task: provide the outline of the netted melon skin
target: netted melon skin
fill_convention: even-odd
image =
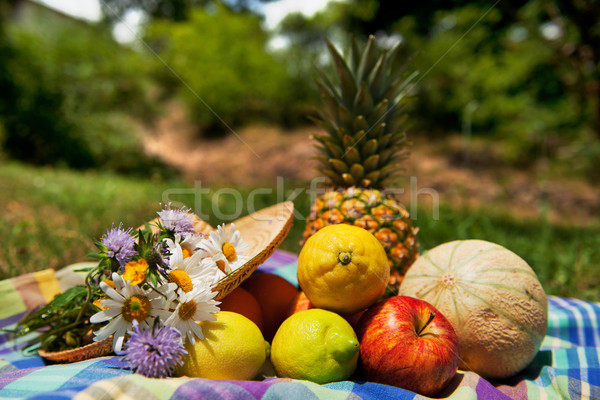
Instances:
[[[405,276],[400,289],[400,294],[420,298],[433,304],[452,324],[459,339],[461,364],[460,369],[475,372],[488,379],[500,379],[512,376],[526,367],[536,355],[547,330],[548,300],[534,271],[522,258],[502,246],[482,240],[466,240],[445,243],[431,250],[417,259]]]

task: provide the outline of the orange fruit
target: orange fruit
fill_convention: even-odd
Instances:
[[[310,301],[304,292],[305,291],[300,291],[296,297],[292,301],[289,306],[288,311],[288,316],[298,312],[316,308]],[[347,320],[350,325],[354,328],[366,310],[366,309],[365,309],[349,315],[345,314],[340,314],[343,318]]]
[[[290,304],[300,291],[297,288],[285,279],[277,275],[270,273],[258,273],[251,276],[242,283],[242,287],[252,294],[258,302],[262,311],[263,321],[263,334],[266,340],[270,342],[273,338],[278,328],[288,315]]]
[[[224,298],[222,300],[220,306],[220,311],[229,311],[241,314],[255,323],[262,332],[263,328],[263,317],[261,308],[256,298],[249,292],[241,287],[237,287]]]
[[[315,308],[306,295],[303,291],[300,291],[292,301],[289,306],[287,315],[290,316],[297,312]]]

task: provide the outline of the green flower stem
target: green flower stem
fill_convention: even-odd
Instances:
[[[96,269],[92,269],[87,275],[85,281],[86,286],[87,290],[87,294],[86,299],[83,305],[80,310],[75,322],[73,323],[78,323],[82,321],[84,312],[85,312],[90,303],[92,297],[92,293],[90,281],[92,274],[95,270]]]

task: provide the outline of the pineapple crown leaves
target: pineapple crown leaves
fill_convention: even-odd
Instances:
[[[397,175],[399,162],[408,157],[405,147],[409,144],[402,127],[406,117],[405,110],[409,85],[417,74],[416,72],[403,80],[401,76],[403,68],[398,71],[393,71],[392,64],[399,48],[399,43],[389,50],[379,50],[376,45],[374,36],[370,36],[361,52],[356,41],[352,37],[349,50],[344,58],[332,43],[325,40],[333,63],[336,79],[331,80],[325,72],[316,67],[318,77],[316,82],[326,106],[324,111],[319,112],[319,118],[310,118],[325,130],[326,134],[313,136],[319,143],[318,147],[320,154],[315,157],[321,166],[317,169],[331,180],[333,184],[344,187],[355,185],[365,187],[381,187]]]

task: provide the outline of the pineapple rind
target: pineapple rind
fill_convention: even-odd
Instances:
[[[403,275],[418,255],[417,229],[413,225],[408,213],[394,198],[379,190],[397,178],[400,167],[400,162],[409,156],[405,148],[409,143],[403,129],[406,118],[405,107],[410,86],[417,73],[402,79],[399,71],[392,71],[392,65],[398,45],[387,51],[378,50],[372,35],[362,50],[355,41],[351,40],[349,53],[345,59],[331,43],[327,42],[337,79],[332,79],[322,71],[318,71],[317,85],[326,106],[318,112],[319,118],[312,118],[324,129],[325,134],[315,136],[319,153],[314,158],[318,160],[318,171],[329,178],[333,187],[339,189],[328,191],[316,200],[311,209],[304,235],[304,240],[326,225],[344,223],[360,226],[374,234],[382,244],[387,254],[391,270],[389,288],[389,293],[396,293]]]
[[[365,189],[352,186],[348,188],[327,191],[315,201],[311,208],[304,234],[304,241],[322,227],[333,224],[344,223],[355,225],[367,230],[379,239],[386,251],[392,272],[393,284],[395,290],[399,284],[402,276],[418,256],[419,252],[419,245],[417,237],[418,228],[413,225],[408,212],[396,199],[382,191],[374,189]]]

